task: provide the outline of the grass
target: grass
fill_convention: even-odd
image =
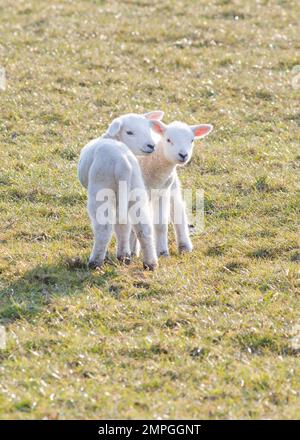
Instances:
[[[300,279],[299,211],[300,207],[299,104],[300,91],[292,87],[293,67],[300,64],[299,25],[300,11],[298,1],[213,0],[209,2],[189,0],[67,1],[22,1],[2,0],[0,8],[0,62],[7,70],[7,90],[0,91],[1,199],[0,319],[7,333],[7,348],[0,350],[0,413],[2,419],[41,418],[247,418],[300,418],[299,381],[300,377],[298,340]],[[112,117],[132,111],[141,112],[159,108],[166,111],[166,121],[177,119],[192,123],[203,122],[214,123],[215,131],[205,142],[197,144],[193,162],[179,172],[184,186],[205,189],[205,228],[203,234],[192,236],[195,248],[192,254],[178,257],[172,235],[170,259],[162,259],[159,270],[153,273],[142,272],[140,260],[123,268],[114,259],[99,272],[88,271],[85,267],[93,240],[85,207],[87,195],[76,179],[76,166],[80,149],[88,140],[101,134]]]

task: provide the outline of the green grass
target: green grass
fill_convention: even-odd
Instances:
[[[299,25],[300,10],[298,1],[214,0],[210,2],[196,0],[60,1],[22,1],[2,0],[0,7],[0,62],[7,70],[7,91],[0,91],[1,199],[0,317],[7,334],[7,348],[0,351],[0,418],[273,418],[300,418],[300,372],[299,349],[292,341],[299,326],[300,263],[299,218],[300,205],[299,106],[300,91],[292,87],[292,69],[300,63]],[[86,193],[77,181],[76,168],[80,149],[88,140],[100,135],[113,117],[130,111],[143,112],[158,108],[166,112],[166,121],[177,119],[192,123],[214,123],[215,131],[205,142],[197,144],[193,162],[179,172],[185,187],[204,188],[206,228],[202,234],[193,236],[195,250],[190,255],[178,256],[171,235],[171,258],[162,260],[156,273],[142,272],[140,260],[123,268],[114,259],[99,272],[86,271],[86,263],[93,241],[86,209]]]

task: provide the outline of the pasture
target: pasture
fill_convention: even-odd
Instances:
[[[6,348],[0,349],[0,419],[126,418],[231,418],[300,418],[300,318],[299,314],[300,276],[299,212],[300,208],[300,79],[299,2],[295,0],[159,0],[105,0],[22,1],[2,0],[0,6],[0,65],[6,69],[6,90],[0,90],[1,199],[0,256],[0,323],[6,330]],[[114,257],[100,271],[89,271],[86,266],[92,243],[92,234],[86,210],[86,193],[77,180],[77,163],[80,150],[87,141],[102,134],[113,117],[133,111],[141,113],[156,109],[165,110],[165,121],[182,120],[190,124],[213,123],[214,131],[207,139],[196,143],[193,161],[179,172],[184,188],[202,188],[205,193],[205,228],[202,234],[193,235],[194,252],[183,256],[177,255],[174,236],[171,232],[171,257],[160,260],[160,268],[154,273],[143,271],[141,260],[135,260],[130,267],[121,266]]]

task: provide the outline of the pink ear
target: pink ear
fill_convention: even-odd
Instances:
[[[196,138],[200,138],[205,136],[209,134],[212,131],[213,127],[212,125],[208,124],[200,124],[202,125],[197,125],[191,126],[192,131],[193,131]]]
[[[166,125],[161,122],[162,121],[151,120],[151,128],[157,133],[161,135],[163,135],[166,129]]]
[[[163,118],[164,114],[164,112],[159,110],[158,111],[154,111],[147,113],[144,114],[144,116],[146,119],[153,120],[161,120]]]

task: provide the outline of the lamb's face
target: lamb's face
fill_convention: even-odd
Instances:
[[[184,165],[191,159],[194,145],[194,140],[204,137],[211,131],[213,127],[207,124],[195,125],[190,126],[181,122],[172,122],[170,125],[166,125],[159,121],[154,122],[154,130],[161,135],[161,142],[165,158],[175,165]]]
[[[150,128],[153,120],[160,120],[163,116],[163,112],[159,111],[155,111],[143,115],[135,114],[128,114],[115,119],[109,127],[107,133],[111,136],[126,144],[131,151],[136,155],[147,155],[151,153],[155,150],[155,142]]]
[[[128,146],[132,152],[136,155],[145,155],[149,154],[153,152],[155,148],[155,142],[151,133],[150,126],[150,121],[141,115],[132,114],[124,117],[122,126],[119,135],[120,140]]]
[[[163,146],[164,154],[167,160],[172,163],[182,165],[186,163],[191,159],[193,151],[194,141],[194,134],[190,127],[186,124],[182,123],[171,123],[167,128],[163,136],[162,141]]]

